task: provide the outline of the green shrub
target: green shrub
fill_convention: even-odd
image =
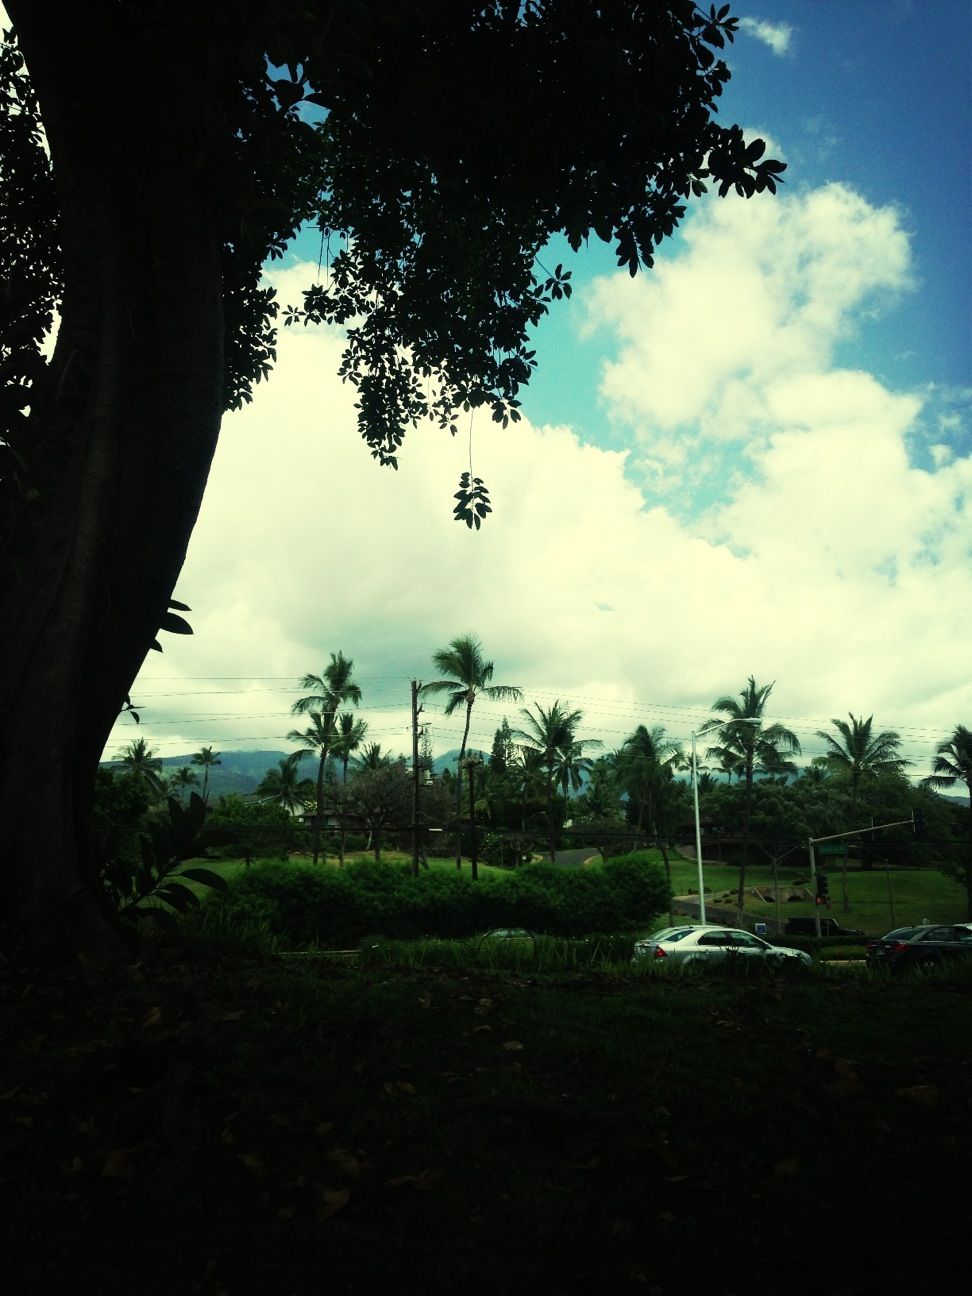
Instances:
[[[366,933],[403,941],[429,936],[459,939],[501,927],[522,927],[536,933],[574,938],[595,931],[623,931],[641,927],[663,910],[668,900],[667,883],[655,863],[629,856],[583,871],[546,864],[530,865],[509,874],[474,883],[468,873],[430,871],[413,878],[406,864],[382,861],[363,861],[338,870],[294,862],[261,862],[231,883],[228,894],[213,904],[249,922],[263,924],[282,942],[292,946],[357,944]]]

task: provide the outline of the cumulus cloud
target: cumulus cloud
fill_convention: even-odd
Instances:
[[[372,734],[393,751],[408,750],[408,680],[429,678],[432,652],[465,631],[480,635],[500,682],[521,685],[530,705],[563,697],[585,712],[585,733],[616,747],[637,723],[660,724],[684,739],[719,695],[741,689],[748,675],[776,683],[775,710],[808,738],[833,715],[873,712],[881,727],[904,727],[909,751],[925,770],[935,741],[972,710],[968,670],[972,467],[953,420],[932,417],[933,393],[893,392],[871,373],[835,363],[837,349],[879,304],[909,285],[909,244],[894,210],[872,207],[847,187],[834,185],[768,202],[703,205],[652,277],[597,282],[586,291],[589,328],[612,339],[614,355],[603,374],[603,396],[632,448],[624,453],[584,443],[570,427],[524,423],[504,430],[478,415],[471,431],[473,468],[490,486],[496,511],[479,534],[453,523],[450,500],[470,455],[470,440],[423,427],[408,435],[398,474],[379,469],[354,430],[353,392],[336,380],[341,336],[325,328],[282,332],[278,369],[251,406],[228,418],[178,595],[193,605],[194,639],[168,640],[164,659],[152,655],[136,691],[149,743],[172,755],[201,745],[283,747],[294,681],[339,648],[354,658]],[[471,741],[487,748],[504,712],[515,720],[515,707],[480,704]],[[458,746],[459,725],[428,706],[435,749]],[[316,264],[284,272],[286,298],[316,274]],[[918,467],[909,447],[918,441],[927,467]],[[715,463],[720,489],[705,489]]]
[[[908,239],[893,208],[875,208],[846,186],[834,184],[810,192],[764,200],[711,202],[701,208],[685,230],[683,255],[665,261],[653,276],[622,282],[607,278],[598,281],[588,299],[588,328],[610,328],[619,342],[617,355],[605,368],[601,388],[612,417],[631,426],[646,463],[672,457],[669,447],[676,432],[684,448],[698,442],[752,444],[769,436],[775,415],[767,404],[769,392],[782,376],[823,371],[831,364],[836,347],[859,327],[863,316],[910,284]],[[668,472],[667,488],[681,490],[699,482]],[[709,460],[715,473],[724,473],[722,457]],[[700,461],[695,454],[687,462],[698,478]]]
[[[738,23],[741,31],[766,45],[778,56],[783,56],[789,53],[793,36],[793,27],[785,23],[776,23],[744,16]]]

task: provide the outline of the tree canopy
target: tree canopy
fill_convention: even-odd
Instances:
[[[691,194],[773,191],[784,166],[713,115],[730,71],[718,54],[736,30],[727,6],[704,11],[688,0],[645,5],[577,0],[152,0],[64,6],[60,0],[7,0],[16,35],[0,55],[0,234],[0,374],[0,623],[10,628],[0,689],[0,894],[19,926],[68,937],[99,958],[111,954],[110,919],[96,896],[94,863],[83,846],[98,761],[113,722],[166,614],[203,495],[223,412],[246,401],[274,364],[277,305],[260,269],[308,219],[319,225],[326,270],[287,319],[332,321],[346,330],[342,375],[356,387],[360,430],[380,463],[394,465],[408,425],[427,415],[453,430],[457,413],[483,406],[500,422],[518,417],[518,394],[534,366],[527,331],[570,286],[568,270],[541,265],[544,246],[558,232],[577,250],[593,237],[614,243],[619,263],[635,274],[676,227]],[[58,714],[47,787],[25,790],[20,755],[32,743],[38,714]],[[490,511],[487,486],[470,471],[459,482],[455,516],[473,527]],[[51,356],[40,345],[56,310],[61,320]]]

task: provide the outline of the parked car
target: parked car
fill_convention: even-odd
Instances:
[[[791,917],[786,922],[784,932],[788,935],[816,936],[816,919],[812,917]],[[827,917],[820,917],[820,936],[861,936],[865,933],[860,929],[853,929],[842,926],[837,920]]]
[[[633,962],[649,959],[654,962],[674,965],[724,963],[731,959],[752,959],[779,965],[794,961],[808,965],[812,963],[811,956],[805,952],[787,947],[774,946],[749,932],[717,925],[683,925],[662,929],[648,938],[635,942]]]
[[[884,966],[897,972],[911,968],[933,966],[951,958],[972,956],[972,923],[945,924],[926,924],[895,929],[877,941],[869,942],[865,952],[869,966]]]

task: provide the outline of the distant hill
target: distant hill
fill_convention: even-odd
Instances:
[[[243,750],[219,752],[220,765],[209,768],[209,799],[214,802],[221,796],[232,794],[246,795],[253,793],[269,769],[277,767],[279,761],[290,753],[284,751],[264,750],[250,751]],[[185,766],[193,768],[198,776],[201,790],[203,771],[201,767],[192,766],[192,752],[166,757],[162,760],[163,772],[168,775]],[[460,749],[452,749],[433,760],[433,773],[439,776],[445,768],[455,772]],[[307,777],[317,778],[317,758],[310,754],[301,764]],[[469,747],[467,755],[478,756],[486,763],[489,759],[489,753]],[[117,761],[101,762],[107,768],[121,767]]]
[[[459,748],[451,750],[434,759],[432,767],[434,775],[439,775],[447,768],[454,774],[460,752]],[[478,756],[485,762],[489,762],[489,753],[477,749],[467,748],[466,757]]]
[[[214,801],[222,796],[234,793],[245,795],[253,793],[269,769],[277,767],[279,761],[289,753],[281,751],[226,751],[219,753],[220,764],[209,769],[209,800]],[[163,772],[168,775],[185,766],[193,768],[198,776],[200,790],[202,786],[203,768],[192,765],[192,752],[181,755],[166,757],[162,760]],[[309,777],[316,777],[317,763],[313,758],[305,758],[303,764]],[[107,768],[119,767],[118,762],[102,762]]]

